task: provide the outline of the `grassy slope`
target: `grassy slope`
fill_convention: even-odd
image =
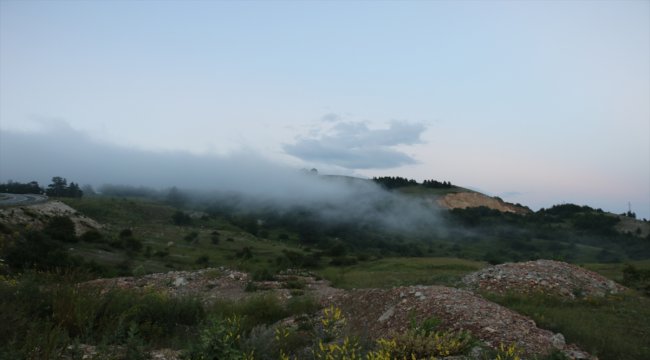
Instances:
[[[627,264],[631,264],[637,268],[641,270],[650,270],[650,260],[643,260],[639,261],[629,261],[625,263],[609,263],[605,264],[601,263],[591,263],[583,264],[584,267],[592,271],[597,272],[606,277],[618,282],[621,282],[623,278],[623,269]]]
[[[464,275],[478,270],[486,265],[487,263],[453,258],[411,258],[399,257],[397,258],[388,258],[360,263],[354,266],[342,267],[328,267],[319,272],[323,277],[331,281],[334,286],[348,289],[353,288],[385,288],[397,286],[424,285],[454,285]]]
[[[565,337],[568,343],[575,343],[586,350],[602,359],[639,360],[650,359],[650,299],[634,294],[625,294],[602,299],[586,299],[574,301],[568,301],[542,296],[530,296],[514,295],[502,297],[487,297],[492,300],[534,319],[539,327],[562,333]]]
[[[200,255],[208,255],[212,266],[224,265],[249,270],[270,266],[283,249],[302,251],[289,243],[257,238],[220,219],[195,220],[191,227],[179,227],[172,224],[171,217],[175,210],[168,206],[147,201],[98,198],[65,200],[68,204],[107,225],[106,236],[115,238],[121,229],[132,228],[136,237],[140,239],[154,251],[166,249],[168,241],[174,243],[167,258],[152,257],[148,259],[141,253],[130,258],[133,264],[142,265],[144,272],[165,271],[171,267],[181,269],[204,267],[194,264]],[[600,301],[587,300],[570,303],[553,299],[530,296],[494,298],[495,301],[535,319],[539,326],[563,333],[569,342],[575,342],[585,349],[605,359],[638,359],[649,358],[650,354],[646,341],[650,336],[650,299],[633,295],[627,295]],[[343,267],[326,266],[316,272],[332,281],[335,286],[345,288],[386,287],[422,284],[455,285],[463,275],[486,266],[483,262],[472,261],[453,258],[411,258],[396,257],[364,262],[351,266]],[[111,262],[124,261],[129,257],[122,251],[112,249],[106,253],[106,245],[78,243],[77,251],[98,259],[109,257]],[[591,263],[584,266],[615,280],[621,280],[623,264],[597,264]],[[253,248],[254,257],[249,260],[238,259],[235,255],[245,245]],[[183,237],[192,231],[199,232],[198,242],[190,244],[184,241]],[[221,233],[219,245],[212,245],[209,234],[216,229]],[[639,268],[650,268],[650,261],[633,262]],[[276,230],[272,230],[270,237],[277,238]],[[295,234],[289,234],[291,240]]]
[[[90,198],[82,199],[64,199],[66,203],[86,215],[106,225],[105,236],[109,239],[116,239],[120,231],[127,228],[132,229],[134,237],[141,240],[145,248],[149,246],[153,255],[158,251],[169,250],[169,255],[164,257],[154,256],[146,257],[143,252],[130,255],[123,251],[112,248],[106,244],[98,244],[78,243],[75,251],[89,259],[94,259],[98,262],[114,265],[127,260],[131,262],[133,268],[140,268],[140,272],[146,273],[164,271],[175,269],[189,269],[210,266],[230,266],[250,271],[270,265],[286,249],[298,250],[282,242],[257,238],[220,219],[194,219],[192,226],[178,226],[173,224],[171,218],[176,209],[163,204],[136,199]],[[249,259],[238,258],[236,254],[245,247],[252,248],[253,257]],[[198,232],[198,239],[193,242],[188,242],[183,239],[192,232]],[[216,245],[211,242],[211,233],[216,230],[219,234],[219,241]],[[209,260],[207,264],[197,265],[196,261],[202,256],[208,256]]]

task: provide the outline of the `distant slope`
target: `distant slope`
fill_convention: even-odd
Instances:
[[[476,192],[460,192],[447,194],[437,199],[437,203],[444,208],[449,209],[460,209],[483,206],[486,207],[503,212],[508,212],[520,214],[525,214],[533,212],[529,208],[522,206],[506,202],[496,197],[492,197]]]

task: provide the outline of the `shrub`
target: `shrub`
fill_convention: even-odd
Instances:
[[[217,246],[220,240],[220,236],[218,232],[218,231],[214,230],[210,235],[212,245],[213,244]]]
[[[307,314],[311,314],[317,311],[320,307],[319,303],[315,299],[311,297],[305,296],[299,296],[293,297],[287,302],[287,310],[290,314],[299,315]]]
[[[53,239],[65,242],[76,242],[77,240],[75,232],[75,225],[69,217],[65,216],[54,216],[48,223],[44,229],[43,232]]]
[[[137,239],[131,237],[127,237],[129,238],[124,239],[123,244],[126,249],[131,251],[138,252],[141,250],[143,246],[141,241]]]
[[[80,259],[71,257],[62,244],[49,238],[48,236],[40,232],[29,232],[23,236],[18,236],[13,243],[6,247],[3,255],[6,263],[10,268],[17,269],[28,269],[51,270],[58,268],[66,268],[78,266],[83,262]]]
[[[275,280],[275,276],[274,275],[269,269],[265,268],[255,270],[252,274],[252,279],[255,281],[271,281]]]
[[[623,270],[623,279],[622,283],[627,286],[635,289],[643,293],[647,296],[650,296],[650,269],[637,269],[634,265],[628,264]]]
[[[302,280],[297,278],[289,278],[283,283],[283,287],[289,289],[304,289],[306,285],[305,281]]]
[[[195,242],[198,238],[199,235],[198,232],[194,231],[192,231],[184,237],[184,240],[187,242]]]
[[[119,234],[120,239],[123,239],[128,238],[133,236],[133,232],[131,229],[127,228],[122,230],[121,230]]]
[[[92,243],[100,243],[104,241],[103,235],[98,231],[93,229],[86,232],[81,236],[81,240],[85,242]]]
[[[337,266],[348,266],[353,265],[357,263],[357,259],[353,257],[341,256],[340,257],[336,257],[334,258],[330,261],[330,265]]]
[[[191,225],[192,221],[191,217],[187,214],[181,211],[176,211],[172,216],[172,220],[175,225],[182,226],[186,226]]]
[[[251,358],[241,350],[241,339],[242,335],[241,318],[237,316],[232,316],[226,318],[212,317],[206,322],[200,331],[198,344],[191,348],[186,355],[186,359],[195,359],[199,360],[214,359],[230,359],[235,360]]]
[[[208,265],[210,260],[208,255],[200,255],[195,262],[200,265]]]
[[[454,355],[461,355],[470,350],[473,341],[470,335],[465,332],[435,332],[427,333],[411,329],[404,333],[398,335],[393,338],[395,342],[396,346],[391,352],[392,358],[413,358],[446,357]]]
[[[244,247],[235,253],[236,257],[243,259],[249,259],[253,257],[252,248],[247,246],[244,246]]]

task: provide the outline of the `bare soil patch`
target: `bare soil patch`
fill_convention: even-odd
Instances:
[[[437,203],[444,208],[451,209],[461,208],[460,209],[484,206],[485,207],[503,212],[510,212],[520,214],[526,214],[532,212],[529,208],[506,202],[498,198],[490,197],[483,194],[472,192],[461,192],[459,193],[451,193],[437,199]]]

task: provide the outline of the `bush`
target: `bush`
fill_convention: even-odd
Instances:
[[[119,235],[120,239],[123,239],[128,238],[133,236],[133,232],[131,229],[127,228],[120,231]]]
[[[641,292],[646,296],[650,296],[650,269],[638,269],[634,266],[628,263],[623,270],[623,280],[622,282],[624,285],[637,290]]]
[[[253,257],[252,248],[247,246],[244,246],[244,247],[235,253],[236,257],[243,259],[249,259]]]
[[[141,250],[143,246],[141,241],[137,239],[131,237],[127,237],[129,238],[124,239],[123,244],[126,249],[131,251],[138,252]]]
[[[104,241],[103,235],[98,231],[93,229],[86,232],[82,235],[80,239],[85,242],[92,243],[100,243]]]
[[[220,236],[218,232],[218,231],[214,230],[210,235],[211,243],[214,245],[218,245],[220,240]]]
[[[296,315],[311,314],[319,310],[320,306],[318,302],[313,298],[306,296],[299,296],[293,297],[287,302],[287,311],[292,314]]]
[[[24,269],[53,270],[57,268],[68,268],[77,266],[81,264],[82,260],[71,257],[61,243],[54,241],[42,232],[29,232],[23,236],[19,236],[5,249],[4,256],[6,264],[11,268],[19,270]]]
[[[275,276],[274,275],[270,270],[266,268],[262,268],[262,269],[255,270],[252,274],[252,279],[255,281],[271,281],[275,280]]]
[[[194,231],[192,231],[184,237],[184,240],[187,242],[195,242],[198,238],[199,235],[198,232]]]
[[[199,342],[190,349],[186,356],[187,359],[205,360],[208,359],[228,359],[237,360],[247,358],[245,353],[241,350],[241,338],[243,333],[241,325],[241,318],[237,316],[231,316],[226,318],[214,317],[210,318],[203,326],[199,334]]]
[[[330,262],[331,265],[336,266],[346,266],[353,265],[357,263],[357,259],[353,257],[341,256],[342,257],[337,257],[333,258]]]
[[[186,226],[191,225],[192,221],[191,217],[187,214],[181,211],[176,211],[172,216],[172,220],[175,225],[182,226]]]
[[[52,239],[61,241],[66,242],[76,242],[77,240],[75,232],[75,225],[69,217],[65,216],[56,216],[51,219],[46,226],[43,231]]]
[[[200,265],[205,265],[209,264],[210,259],[208,255],[200,255],[195,262]]]

